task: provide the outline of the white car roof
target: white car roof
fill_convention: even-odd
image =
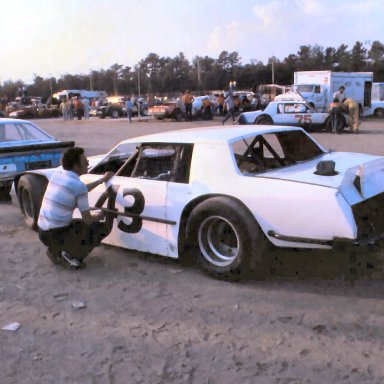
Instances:
[[[133,138],[120,142],[123,143],[149,142],[190,143],[198,143],[217,142],[226,143],[242,139],[240,138],[258,134],[271,133],[281,131],[290,131],[303,130],[298,127],[291,127],[263,125],[257,126],[233,126],[231,127],[215,126],[204,127],[170,131],[148,135]]]

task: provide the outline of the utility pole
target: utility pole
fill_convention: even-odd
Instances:
[[[140,78],[140,65],[137,66],[138,80],[138,91],[139,97],[141,97],[141,93]]]
[[[197,62],[197,73],[198,89],[202,88],[201,87],[201,70],[200,59],[198,59]]]
[[[90,91],[93,91],[93,79],[92,70],[90,69],[89,68],[90,72],[89,78],[90,84]]]
[[[275,82],[274,66],[274,62],[273,58],[271,62],[272,72],[272,84],[276,83]]]
[[[52,86],[52,74],[49,74],[50,78],[49,76],[50,91],[50,95],[52,98],[53,93]]]

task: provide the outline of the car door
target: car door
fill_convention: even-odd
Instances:
[[[302,117],[297,115],[299,115],[295,107],[297,103],[293,102],[289,103],[278,103],[277,106],[277,110],[275,115],[274,116],[274,123],[280,125],[298,125],[298,121],[302,119]]]
[[[176,211],[173,206],[168,210],[169,199],[167,196],[178,176],[175,167],[177,162],[180,145],[158,143],[153,144],[142,144],[139,149],[137,157],[130,165],[125,164],[108,183],[97,187],[89,195],[90,205],[107,207],[108,199],[113,199],[112,207],[123,213],[114,220],[111,233],[104,241],[105,243],[126,248],[172,257],[177,257],[177,224],[179,213],[183,207],[181,203]],[[137,216],[133,218],[124,216],[124,214],[128,216],[132,213]],[[87,175],[89,179],[95,175]],[[169,218],[171,212],[173,217]]]

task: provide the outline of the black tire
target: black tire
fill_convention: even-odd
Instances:
[[[260,116],[255,119],[255,123],[253,124],[262,125],[273,125],[273,123],[272,119],[268,116],[264,115],[265,116]]]
[[[384,109],[382,108],[377,108],[374,112],[374,116],[377,118],[384,118]]]
[[[327,132],[332,132],[332,119],[330,115],[325,121],[324,126],[324,130]]]
[[[338,117],[337,122],[337,130],[340,134],[343,131],[346,125],[346,122],[344,118],[342,117]],[[330,115],[326,120],[324,124],[324,130],[331,133],[332,131],[332,118]]]
[[[48,182],[47,180],[42,177],[30,174],[26,174],[20,177],[17,189],[17,195],[19,200],[22,213],[25,221],[28,226],[33,229],[37,231],[37,223],[40,209],[42,201]]]
[[[187,229],[188,243],[195,245],[199,248],[198,261],[204,271],[215,277],[233,280],[242,277],[252,270],[259,269],[255,267],[261,262],[262,255],[266,242],[261,230],[252,214],[239,202],[231,198],[223,196],[217,196],[204,201],[194,208],[188,220]]]
[[[174,110],[172,114],[172,119],[177,120],[175,121],[179,121],[183,119],[183,114],[181,110],[177,108],[177,109]]]

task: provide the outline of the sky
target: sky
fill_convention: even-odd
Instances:
[[[301,45],[314,45],[338,47],[343,43],[351,48],[357,40],[369,45],[372,41],[378,40],[384,43],[384,0],[185,0],[13,0],[1,2],[0,82],[20,79],[28,83],[32,82],[35,74],[44,77],[59,77],[65,74],[88,74],[93,70],[106,69],[115,63],[132,67],[152,52],[162,56],[174,57],[182,51],[190,61],[195,55],[217,58],[221,51],[237,51],[244,65],[252,60],[267,62],[269,57],[274,56],[281,60],[291,53],[296,53]]]

